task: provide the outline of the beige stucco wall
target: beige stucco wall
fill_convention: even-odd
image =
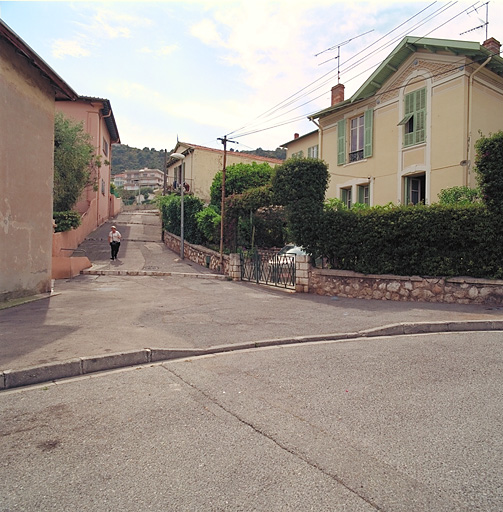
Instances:
[[[319,144],[320,139],[318,131],[315,132],[303,135],[289,142],[284,146],[287,150],[287,159],[291,157],[294,154],[296,154],[302,151],[302,157],[308,157],[308,149]]]
[[[0,300],[51,291],[52,221],[53,150],[54,118],[54,94],[48,81],[43,79],[38,71],[23,57],[17,54],[10,46],[0,39],[0,143]]]
[[[91,135],[96,155],[101,155],[101,167],[96,167],[91,174],[91,179],[96,181],[97,190],[91,185],[87,186],[75,208],[81,213],[85,213],[93,199],[96,199],[98,204],[96,214],[95,227],[99,226],[105,222],[112,214],[110,207],[111,154],[112,148],[109,133],[104,119],[100,112],[103,107],[102,102],[75,101],[75,102],[63,101],[65,102],[57,102],[56,108],[67,116],[78,122],[82,122],[84,126],[85,131]],[[103,138],[108,144],[108,157],[103,150]]]

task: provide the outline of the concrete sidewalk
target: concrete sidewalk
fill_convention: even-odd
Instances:
[[[361,300],[290,293],[284,290],[242,282],[231,282],[201,266],[180,258],[162,244],[159,217],[153,212],[140,211],[121,214],[113,222],[123,236],[118,261],[111,261],[107,237],[112,221],[99,228],[78,248],[94,262],[88,273],[69,280],[57,281],[51,297],[0,310],[0,389],[42,382],[114,368],[228,350],[327,339],[353,339],[359,337],[409,333],[478,330],[503,330],[503,309],[477,305],[469,306]],[[106,275],[92,274],[106,271]]]

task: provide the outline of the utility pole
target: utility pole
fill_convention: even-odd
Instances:
[[[225,203],[225,188],[226,166],[227,143],[238,143],[235,141],[229,140],[225,134],[223,138],[218,138],[224,146],[223,170],[222,171],[222,183],[221,206],[221,215],[220,238],[220,267],[223,271],[223,253],[224,231],[224,225]]]
[[[167,188],[167,151],[165,148],[164,153],[164,167],[163,186],[163,196],[167,195],[166,194]]]

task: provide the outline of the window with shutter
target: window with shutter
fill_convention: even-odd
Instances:
[[[398,124],[398,126],[404,126],[404,146],[410,146],[426,141],[426,131],[425,127],[426,117],[426,88],[423,88],[410,93],[405,96],[405,116]]]
[[[342,165],[346,163],[346,145],[345,130],[345,126],[346,120],[342,120],[337,123],[337,136],[338,142],[337,155],[338,153],[337,162],[338,165]]]

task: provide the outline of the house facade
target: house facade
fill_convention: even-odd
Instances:
[[[62,79],[20,38],[0,19],[0,97],[2,106],[0,110],[0,210],[0,301],[51,291],[53,221],[53,182],[55,101],[75,101],[79,95]]]
[[[168,191],[178,189],[182,181],[182,176],[184,176],[185,190],[192,193],[204,201],[210,202],[210,190],[213,179],[217,172],[223,170],[224,151],[186,143],[178,142],[173,151],[175,153],[182,153],[186,158],[182,161],[169,157],[167,164],[167,187]],[[227,151],[226,160],[226,167],[238,163],[266,163],[273,167],[282,163],[283,160],[265,157],[232,151]]]
[[[91,170],[91,184],[86,187],[74,209],[84,216],[92,217],[93,221],[90,225],[94,225],[91,231],[116,214],[114,196],[110,193],[111,173],[112,144],[121,142],[111,105],[109,99],[79,96],[76,101],[57,102],[56,108],[68,117],[78,122],[83,122],[84,130],[91,136],[95,151],[96,158]]]
[[[297,133],[294,134],[294,138],[290,141],[282,144],[281,147],[286,149],[287,153],[287,158],[303,157],[312,158],[319,158],[319,138],[318,129],[301,136]]]
[[[344,86],[338,83],[332,90],[332,105],[309,117],[318,127],[318,156],[329,164],[330,180],[326,198],[340,198],[349,206],[357,202],[370,205],[436,203],[440,190],[455,186],[476,187],[474,168],[475,151],[473,146],[481,133],[486,136],[503,128],[503,60],[500,56],[500,43],[492,38],[481,44],[473,42],[423,38],[407,36],[402,41],[352,97],[344,100]]]

